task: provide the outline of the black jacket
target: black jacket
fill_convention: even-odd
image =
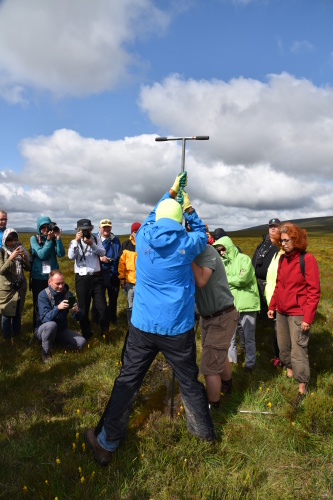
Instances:
[[[252,263],[255,270],[256,277],[260,279],[265,280],[266,279],[267,271],[273,257],[279,250],[277,246],[272,243],[268,235],[263,235],[263,239],[261,243],[257,247],[252,258]]]

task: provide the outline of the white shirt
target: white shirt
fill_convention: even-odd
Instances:
[[[86,244],[81,240],[81,244],[74,239],[70,243],[68,251],[68,257],[71,261],[75,259],[74,266],[74,272],[83,275],[101,271],[101,267],[99,258],[105,255],[105,250],[100,239],[96,236],[97,244],[93,236],[93,244],[90,246]]]

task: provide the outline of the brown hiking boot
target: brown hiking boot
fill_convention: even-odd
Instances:
[[[93,451],[94,455],[94,457],[97,463],[102,466],[107,466],[110,461],[113,453],[104,449],[100,446],[94,433],[94,428],[90,428],[86,431],[85,438],[86,443],[90,446]]]

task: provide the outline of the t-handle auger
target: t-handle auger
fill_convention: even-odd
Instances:
[[[182,154],[181,169],[181,173],[183,173],[185,169],[185,145],[187,140],[209,140],[209,136],[193,136],[191,137],[156,137],[154,141],[160,142],[165,141],[169,141],[173,140],[177,141],[182,140]],[[173,419],[174,403],[175,380],[175,374],[173,369],[172,377],[171,398],[170,418]],[[184,189],[180,186],[180,192],[183,197],[182,190]]]
[[[192,137],[157,137],[156,136],[155,141],[159,142],[162,141],[169,141],[174,140],[178,141],[181,140],[182,142],[182,157],[181,168],[181,172],[184,172],[185,168],[185,146],[186,140],[209,140],[209,136],[194,136]]]

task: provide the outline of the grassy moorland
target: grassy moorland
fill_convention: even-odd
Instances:
[[[119,319],[117,328],[112,327],[109,338],[101,338],[96,326],[88,348],[79,354],[57,348],[48,366],[41,363],[41,346],[31,338],[32,298],[28,292],[21,336],[12,344],[0,341],[0,498],[59,499],[170,499],[307,498],[333,498],[333,375],[331,370],[333,358],[333,266],[331,254],[333,239],[331,234],[317,231],[310,235],[309,249],[317,258],[321,273],[322,297],[311,333],[310,355],[311,379],[308,395],[303,406],[295,410],[293,402],[297,392],[297,384],[285,376],[284,370],[272,368],[273,330],[270,322],[263,320],[257,323],[257,367],[253,374],[244,373],[241,357],[239,365],[233,367],[234,390],[231,396],[223,397],[221,410],[213,413],[219,439],[212,446],[188,434],[180,398],[176,398],[175,419],[169,419],[168,397],[171,373],[163,358],[158,357],[147,374],[130,420],[127,439],[122,442],[108,467],[102,468],[95,463],[91,452],[84,446],[84,432],[88,426],[96,424],[120,369],[120,355],[127,326],[125,295],[120,293],[118,305]],[[252,256],[259,236],[239,233],[232,237],[245,253]],[[61,259],[60,266],[70,287],[74,288],[73,264],[66,257]],[[200,334],[198,330],[198,361],[200,357]],[[71,237],[64,236],[66,249]],[[28,247],[28,235],[24,235],[23,241]],[[243,413],[239,410],[247,410],[255,413]]]

